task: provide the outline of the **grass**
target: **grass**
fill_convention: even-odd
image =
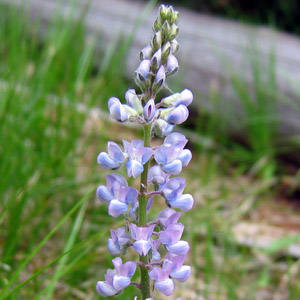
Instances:
[[[40,21],[32,24],[24,10],[0,5],[0,171],[0,227],[0,299],[99,299],[95,291],[95,282],[102,279],[106,269],[111,267],[111,256],[107,254],[106,243],[110,227],[119,227],[121,223],[107,216],[107,208],[95,199],[94,192],[96,186],[104,181],[105,172],[101,171],[95,163],[95,158],[112,136],[129,139],[140,134],[133,129],[125,129],[100,117],[94,107],[103,107],[110,95],[121,96],[128,87],[128,81],[119,70],[120,58],[127,53],[130,39],[123,41],[120,54],[117,42],[110,44],[99,65],[95,39],[85,40],[86,33],[82,18],[76,21],[71,18],[63,20],[58,17],[53,20],[42,40],[39,35]],[[287,295],[286,299],[299,299],[300,292],[295,280],[299,274],[299,262],[291,257],[280,260],[273,253],[279,247],[284,248],[291,240],[280,240],[269,252],[238,244],[231,228],[245,218],[251,219],[251,212],[265,200],[274,195],[272,190],[277,182],[273,172],[267,172],[261,179],[245,175],[245,168],[233,167],[231,159],[227,159],[228,148],[216,149],[211,142],[207,148],[194,145],[194,161],[184,174],[189,183],[189,192],[193,193],[197,202],[195,209],[184,216],[182,222],[186,224],[185,238],[192,242],[192,252],[188,259],[193,266],[193,275],[186,285],[179,285],[175,293],[191,299],[268,299],[257,296],[261,292],[267,291],[271,295]],[[252,166],[257,153],[268,154],[273,141],[273,132],[270,127],[255,140],[256,134],[264,123],[249,120],[247,132],[252,146],[249,150]],[[213,132],[218,119],[207,117],[210,122],[203,134],[207,141],[231,143],[223,129]],[[252,105],[245,92],[236,81],[237,90],[248,106],[247,112],[256,114],[264,95],[257,93],[257,107]],[[114,299],[134,299],[135,288],[131,287]],[[152,211],[153,217],[159,212],[157,208]],[[260,89],[259,79],[256,88]]]

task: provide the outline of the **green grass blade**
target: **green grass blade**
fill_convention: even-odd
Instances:
[[[4,288],[1,293],[0,296],[3,296],[6,292],[11,286],[18,277],[19,276],[21,272],[37,253],[46,243],[62,225],[74,214],[76,210],[84,204],[88,199],[91,194],[94,190],[92,190],[89,192],[75,205],[73,207],[58,223],[46,236],[33,250],[27,257],[22,264],[21,264],[8,283]]]
[[[64,252],[66,252],[73,247],[74,244],[77,237],[82,224],[88,202],[84,202],[79,211],[77,217],[75,221],[69,238],[65,246]],[[55,289],[56,285],[57,282],[60,277],[61,271],[64,269],[69,257],[68,255],[65,255],[60,261],[56,271],[49,285],[46,287],[45,292],[48,292],[47,293],[44,299],[48,300],[49,298],[50,300]]]

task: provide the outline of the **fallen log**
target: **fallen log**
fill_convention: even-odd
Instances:
[[[233,82],[238,80],[239,85],[248,87],[246,89],[254,100],[257,90],[262,91],[267,103],[272,109],[272,113],[276,113],[276,121],[279,125],[281,137],[300,135],[300,92],[298,87],[300,80],[300,39],[294,36],[259,26],[250,26],[219,18],[196,13],[180,7],[180,35],[178,39],[181,47],[178,55],[181,67],[180,72],[184,85],[192,89],[196,94],[194,106],[203,105],[208,108],[212,108],[209,101],[212,93],[220,95],[224,101],[221,111],[231,111],[232,128],[239,129],[244,116],[242,103]],[[134,28],[136,21],[145,7],[145,3],[127,0],[81,0],[75,9],[75,14],[79,15],[89,1],[90,3],[85,19],[88,33],[92,35],[101,32],[104,40],[99,41],[98,49],[121,36],[129,36]],[[29,0],[25,3],[33,18],[39,18],[45,26],[53,19],[53,15],[58,12],[67,17],[70,11],[74,10],[73,1],[39,0]],[[135,32],[127,59],[127,73],[132,74],[138,64],[138,53],[149,41],[151,25],[156,16],[156,8],[148,14]],[[24,2],[20,0],[0,0],[10,4],[22,5]],[[270,78],[274,81],[270,84]]]

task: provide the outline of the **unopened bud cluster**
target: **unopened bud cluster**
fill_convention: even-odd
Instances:
[[[109,269],[105,276],[105,281],[98,281],[96,287],[99,294],[103,296],[111,296],[121,293],[129,284],[140,288],[142,300],[152,300],[152,285],[158,291],[168,296],[173,293],[174,281],[185,282],[191,274],[191,267],[183,264],[189,249],[189,243],[181,239],[185,227],[179,220],[181,213],[175,210],[189,211],[193,206],[194,202],[192,195],[183,193],[187,182],[181,177],[171,177],[179,174],[183,167],[187,166],[192,157],[191,151],[185,148],[188,141],[184,135],[173,131],[174,125],[182,123],[188,118],[189,112],[187,106],[191,104],[193,97],[191,91],[186,89],[181,92],[156,101],[156,93],[165,86],[166,77],[175,74],[178,69],[178,62],[175,56],[179,46],[177,41],[179,14],[170,7],[160,5],[159,14],[154,24],[154,35],[149,44],[141,52],[140,56],[141,62],[135,72],[135,79],[141,90],[141,94],[137,94],[134,89],[129,89],[125,94],[126,104],[122,104],[120,100],[114,97],[109,99],[108,106],[111,117],[120,122],[135,122],[143,126],[145,135],[144,141],[138,139],[130,141],[123,140],[122,147],[114,142],[107,142],[107,152],[101,152],[97,158],[98,164],[105,170],[116,170],[125,165],[128,177],[137,178],[141,175],[140,190],[129,186],[127,180],[121,175],[114,173],[106,176],[106,185],[100,185],[97,190],[97,196],[100,200],[108,205],[108,214],[115,218],[122,216],[126,219],[126,225],[116,229],[111,229],[111,237],[108,241],[108,250],[113,255],[118,255],[113,260],[114,269]],[[155,196],[163,196],[167,207],[157,215],[156,219],[151,221],[147,220],[147,212],[151,209]],[[125,255],[130,248],[140,256],[138,261],[123,262],[120,256]],[[162,146],[151,147],[150,142],[153,135],[165,137]],[[138,283],[131,280],[136,271],[139,266],[142,280]]]

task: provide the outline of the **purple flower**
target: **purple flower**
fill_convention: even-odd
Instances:
[[[189,114],[187,107],[193,102],[192,92],[187,89],[164,98],[157,104],[155,103],[158,93],[165,85],[166,77],[177,72],[179,67],[178,60],[174,55],[178,49],[178,43],[175,39],[178,34],[179,13],[170,6],[160,5],[159,14],[153,26],[154,35],[149,44],[140,53],[141,62],[135,71],[135,79],[142,93],[138,95],[134,89],[128,89],[125,94],[126,103],[122,104],[118,98],[112,96],[107,103],[111,117],[120,122],[130,121],[144,126],[144,140],[123,141],[123,149],[115,142],[107,142],[107,152],[98,153],[97,162],[103,169],[115,170],[126,164],[127,176],[136,178],[141,174],[140,187],[140,193],[133,187],[128,186],[128,182],[123,176],[116,174],[106,175],[106,185],[98,186],[96,193],[100,201],[108,204],[108,214],[115,218],[121,215],[125,218],[126,225],[116,229],[110,229],[111,236],[107,242],[108,251],[113,255],[124,255],[130,246],[144,259],[138,262],[129,261],[123,264],[122,260],[119,256],[112,260],[115,269],[107,269],[104,281],[98,281],[96,285],[97,292],[104,297],[118,295],[130,284],[142,288],[146,282],[142,275],[141,284],[131,281],[138,265],[149,274],[149,278],[153,280],[155,289],[168,296],[173,292],[175,279],[181,282],[185,282],[191,274],[191,267],[183,264],[189,249],[188,241],[181,240],[185,226],[178,222],[182,214],[171,208],[176,208],[186,211],[192,208],[195,199],[189,194],[183,194],[186,184],[185,179],[180,177],[171,178],[171,175],[177,175],[181,172],[183,167],[188,165],[192,157],[191,151],[185,148],[188,141],[182,133],[172,133],[175,125],[180,124],[186,120]],[[148,223],[142,222],[146,213],[151,209],[155,196],[163,196],[168,207],[160,212],[155,220]],[[164,138],[164,142],[161,146],[149,147],[153,133]],[[152,156],[157,164],[149,169]],[[150,294],[146,300],[154,300]],[[163,258],[160,250],[166,253]],[[176,300],[186,300],[181,297]],[[137,295],[133,300],[138,300]],[[139,226],[135,224],[144,224]]]
[[[180,105],[176,107],[171,109],[167,109],[161,110],[161,117],[169,123],[169,124],[174,125],[183,123],[188,118],[189,114],[189,112],[186,106],[184,105]]]
[[[99,294],[104,297],[112,296],[118,293],[118,291],[113,285],[113,279],[116,274],[116,271],[111,269],[108,269],[106,274],[105,277],[105,281],[98,281],[96,285],[96,289]]]
[[[167,64],[166,73],[167,76],[172,75],[176,73],[179,67],[177,58],[173,55],[169,55],[167,60]]]
[[[131,234],[133,238],[133,239],[137,241],[133,243],[133,247],[138,254],[139,252],[139,255],[143,255],[146,256],[152,246],[151,241],[151,236],[153,232],[155,225],[153,225],[145,227],[138,227],[134,224],[131,224],[130,227]]]
[[[139,98],[136,94],[136,91],[134,89],[130,89],[126,91],[125,96],[126,101],[128,105],[128,106],[137,111],[137,113],[141,114],[143,111],[143,107]]]
[[[183,149],[187,142],[187,140],[183,134],[179,133],[172,133],[166,137],[162,146],[156,149],[154,157],[157,163],[161,165],[164,171],[173,175],[176,175],[180,173],[182,169],[182,166],[186,166],[190,161],[192,156],[191,151],[187,149],[183,150]]]
[[[140,83],[144,84],[148,78],[150,70],[150,66],[151,62],[149,59],[143,59],[140,64],[136,70],[135,73],[136,78]]]
[[[103,202],[109,202],[109,206],[108,211],[110,216],[117,217],[120,215],[125,213],[128,209],[130,203],[133,207],[137,201],[138,191],[132,187],[128,187],[128,184],[126,180],[123,176],[116,174],[106,175],[107,186],[101,185],[97,188],[97,195],[99,199]]]
[[[124,122],[128,120],[129,116],[129,115],[124,107],[121,103],[119,99],[115,97],[111,97],[108,102],[108,106],[111,117],[116,120],[120,122]]]
[[[114,142],[108,141],[107,146],[108,153],[104,152],[102,152],[98,155],[97,159],[97,163],[99,164],[101,168],[106,170],[109,169],[113,169],[113,170],[118,168],[122,165],[126,158],[126,157],[119,146],[119,145]]]
[[[167,245],[171,245],[177,243],[180,239],[182,235],[184,229],[184,225],[180,223],[172,223],[174,224],[169,224],[163,232],[162,230],[159,234],[159,240],[162,244]]]
[[[156,120],[154,124],[154,131],[156,135],[161,137],[169,134],[173,131],[174,125],[169,124],[168,122],[160,118]]]
[[[161,65],[156,74],[153,85],[153,90],[157,92],[164,84],[165,80],[165,70],[163,65]]]
[[[151,59],[151,57],[153,53],[152,47],[149,45],[148,45],[142,49],[140,53],[140,57],[141,61],[147,59]]]
[[[121,227],[115,230],[113,229],[110,229],[111,235],[112,238],[108,240],[108,248],[109,252],[113,255],[121,254],[125,246],[126,246],[130,245],[131,241],[131,237],[126,233],[125,227]]]
[[[129,285],[130,285],[131,278],[134,274],[136,270],[136,262],[129,261],[122,265],[122,261],[120,257],[115,257],[112,261],[115,267],[115,270],[108,269],[105,277],[105,281],[98,281],[96,285],[97,292],[101,295],[105,297],[114,295]]]
[[[129,160],[126,165],[127,171],[128,176],[131,177],[131,176],[135,178],[141,174],[142,173],[144,169],[143,165],[150,159],[153,153],[152,149],[147,147],[144,147],[144,142],[141,140],[133,140],[131,143],[124,140],[123,139],[123,143],[125,151],[128,154]]]
[[[161,258],[161,256],[158,250],[160,245],[160,242],[157,238],[156,240],[152,239],[151,238],[152,249],[151,256],[151,260],[152,264],[154,262],[159,262]]]
[[[152,70],[156,71],[159,67],[161,64],[162,52],[160,47],[153,55],[152,59],[151,60],[151,66]]]
[[[191,273],[191,267],[186,265],[183,265],[183,263],[185,259],[185,255],[176,255],[171,253],[167,253],[164,259],[164,262],[168,260],[169,261],[171,261],[172,265],[171,264],[170,276],[180,282],[185,282],[189,277]]]
[[[160,232],[159,235],[159,239],[161,243],[165,245],[166,249],[170,252],[177,255],[186,255],[189,250],[189,246],[188,242],[179,240],[181,238],[184,228],[184,226],[180,223],[175,223],[168,225],[165,230]]]
[[[176,223],[179,219],[181,215],[181,213],[169,208],[167,208],[165,209],[159,213],[156,219],[159,223],[165,227],[166,227],[171,224]]]
[[[182,195],[183,191],[185,187],[186,183],[185,179],[180,177],[176,177],[169,180],[164,187],[163,194],[168,204],[169,205],[173,207],[181,209],[185,211],[186,211],[190,210],[193,206],[194,202],[192,195],[188,194],[186,194]]]
[[[192,103],[193,99],[193,95],[191,91],[187,89],[185,89],[180,93],[176,93],[165,98],[161,101],[161,103],[168,106],[172,106],[176,107],[180,105],[188,106]]]
[[[155,281],[154,287],[159,291],[165,295],[168,296],[172,294],[174,289],[174,284],[173,280],[169,278],[170,273],[171,269],[171,263],[169,264],[165,264],[164,263],[163,268],[155,267],[149,272],[149,277],[153,280]]]
[[[151,122],[154,117],[156,112],[155,103],[153,99],[150,99],[146,104],[144,107],[143,112],[144,120],[145,118],[146,122]]]
[[[152,183],[154,187],[155,191],[161,191],[170,176],[171,175],[163,171],[159,165],[154,165],[156,166],[151,167],[148,173],[148,183]]]
[[[171,50],[172,54],[176,54],[176,52],[177,52],[179,48],[179,44],[177,40],[176,39],[172,39],[174,40],[170,41],[171,45]]]

